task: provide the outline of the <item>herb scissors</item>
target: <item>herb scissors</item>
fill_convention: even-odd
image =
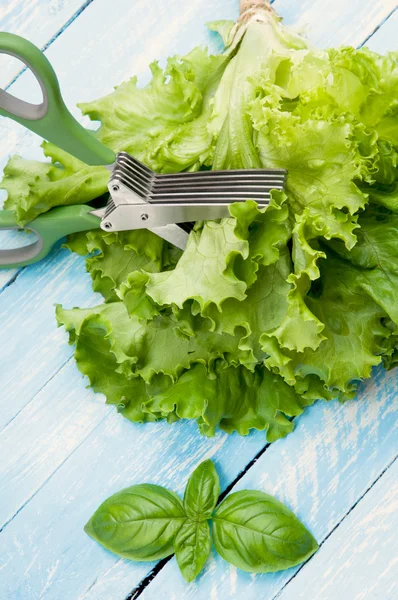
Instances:
[[[24,266],[38,261],[45,257],[56,242],[71,233],[101,228],[105,231],[118,231],[147,228],[179,247],[184,249],[193,222],[200,220],[212,220],[229,216],[228,207],[231,203],[253,199],[262,207],[269,205],[271,189],[283,189],[287,171],[280,169],[268,170],[264,169],[244,170],[187,172],[172,174],[157,174],[128,153],[122,151],[117,155],[98,140],[94,133],[87,130],[71,115],[62,98],[57,77],[47,58],[34,44],[19,36],[8,33],[0,33],[0,54],[7,54],[19,59],[33,72],[41,88],[43,99],[40,104],[32,104],[15,97],[5,90],[0,89],[0,115],[10,118],[89,165],[104,165],[110,170],[109,195],[102,207],[86,205],[58,206],[37,217],[22,227],[16,221],[13,211],[6,210],[0,211],[0,229],[24,229],[36,233],[38,239],[30,245],[14,249],[0,250],[0,268]]]

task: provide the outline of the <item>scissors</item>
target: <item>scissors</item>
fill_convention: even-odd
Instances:
[[[32,71],[40,86],[43,96],[42,103],[33,104],[15,97],[5,90],[0,89],[0,115],[11,119],[59,147],[89,165],[104,165],[110,170],[109,196],[87,204],[55,207],[40,215],[22,227],[16,221],[13,211],[7,210],[0,211],[0,230],[24,229],[36,233],[38,239],[28,246],[0,251],[0,268],[21,267],[37,262],[45,257],[57,241],[69,234],[101,228],[105,231],[120,231],[147,228],[180,248],[185,248],[194,221],[219,219],[229,216],[228,208],[231,203],[253,199],[262,207],[269,205],[271,189],[283,189],[287,172],[282,169],[264,169],[186,172],[173,174],[157,174],[126,152],[115,153],[99,141],[93,132],[85,129],[70,113],[63,100],[55,71],[41,50],[27,40],[17,35],[1,32],[0,37],[0,54],[7,54],[19,59]]]

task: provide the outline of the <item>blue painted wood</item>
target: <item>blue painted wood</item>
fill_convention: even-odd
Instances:
[[[342,45],[360,46],[364,40],[371,36],[374,31],[397,6],[397,0],[379,0],[367,3],[362,0],[306,0],[298,1],[294,0],[276,0],[274,6],[278,13],[284,16],[284,22],[307,34],[311,41],[318,46],[324,48]]]
[[[90,0],[30,0],[22,2],[18,0],[0,0],[0,24],[1,30],[11,32],[25,37],[42,48],[50,42],[54,36],[58,35],[68,23]],[[2,87],[7,86],[18,73],[22,65],[0,57],[0,83]]]
[[[10,326],[2,338],[15,344],[7,364],[7,392],[1,399],[12,421],[2,433],[2,456],[7,455],[7,473],[1,484],[16,492],[7,492],[3,520],[13,519],[5,528],[0,543],[5,544],[6,558],[0,581],[0,597],[12,600],[40,598],[122,599],[152,565],[134,564],[119,560],[97,546],[82,533],[82,525],[101,500],[123,486],[146,479],[181,489],[189,473],[200,460],[214,453],[221,471],[224,487],[264,444],[263,433],[244,438],[219,436],[212,440],[200,439],[194,424],[136,426],[129,424],[100,404],[100,399],[86,390],[73,364],[67,361],[71,352],[62,341],[63,332],[56,332],[50,306],[53,301],[83,305],[93,299],[81,259],[54,255],[51,262],[27,269],[21,276],[20,284],[0,311],[2,323],[8,323],[15,312],[25,315]],[[182,10],[179,2],[118,2],[118,12],[108,14],[109,3],[96,0],[49,49],[60,66],[71,102],[95,97],[134,71],[142,72],[149,59],[168,55],[177,49],[182,52],[208,38],[204,28],[199,31],[198,23],[211,18],[232,17],[236,14],[235,2],[226,0],[214,6],[209,2],[192,2]],[[370,386],[377,385],[380,391],[379,402],[374,403],[375,388],[371,387],[366,403],[355,403],[348,407],[316,406],[302,419],[305,435],[296,434],[266,451],[280,467],[290,466],[285,498],[305,519],[305,512],[301,512],[301,498],[291,496],[299,463],[289,462],[296,457],[305,462],[300,462],[303,494],[309,496],[312,487],[329,490],[321,502],[333,513],[328,528],[341,510],[339,495],[332,495],[336,476],[345,502],[351,506],[367,481],[374,481],[392,456],[388,435],[396,423],[390,378],[379,374]],[[316,34],[323,28],[326,36],[341,41],[341,25],[355,3],[356,18],[366,20],[366,31],[376,27],[389,9],[389,3],[355,2],[341,6],[340,21],[318,19]],[[24,155],[37,153],[37,140],[24,138],[11,126],[8,132],[11,147],[19,147]],[[324,461],[330,448],[336,449],[331,455],[338,466],[349,463],[346,470],[331,471],[329,478]],[[231,580],[238,598],[245,591],[240,574],[234,573]],[[310,466],[319,457],[325,471],[324,479],[314,476]],[[206,598],[213,593],[213,585],[195,588],[195,598]],[[229,584],[224,570],[215,572],[225,586],[214,591],[222,598]],[[276,494],[280,491],[281,470],[274,472]],[[263,483],[257,470],[253,475],[253,488]],[[336,441],[342,430],[347,435],[342,449]],[[179,574],[168,572],[174,579],[173,591],[181,580]],[[14,385],[20,386],[11,403],[8,396]],[[263,584],[255,584],[258,596],[262,597]],[[153,588],[148,588],[148,597],[159,598]],[[21,374],[26,371],[28,384],[20,383]],[[19,280],[1,294],[11,293]],[[100,46],[102,61],[96,60]],[[31,317],[32,303],[36,314]]]
[[[299,576],[278,596],[279,600],[297,600],[301,599],[322,600],[348,599],[365,600],[375,599],[394,600],[398,597],[397,559],[398,555],[398,459],[379,479],[365,497],[352,511],[329,540],[323,545],[321,549],[303,569]]]
[[[85,271],[84,261],[80,258],[72,255],[66,250],[54,252],[46,262],[39,263],[23,271],[15,282],[4,290],[0,297],[1,332],[2,340],[7,340],[7,344],[2,343],[0,366],[0,379],[3,389],[7,390],[7,398],[3,396],[0,414],[0,430],[12,420],[34,397],[37,393],[59,370],[71,356],[73,351],[66,343],[66,338],[63,330],[57,329],[54,308],[55,302],[64,302],[70,306],[78,305],[89,306],[100,302],[100,296],[93,293],[90,284],[90,280]]]

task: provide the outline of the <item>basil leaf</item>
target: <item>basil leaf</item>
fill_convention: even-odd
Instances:
[[[207,521],[194,521],[187,519],[178,532],[174,544],[174,548],[178,565],[183,576],[187,582],[193,581],[202,569],[210,553],[211,545],[210,529]]]
[[[219,479],[212,460],[206,460],[199,465],[191,475],[187,484],[184,495],[184,506],[186,514],[193,520],[205,520],[210,518],[216,505],[220,492]]]
[[[173,553],[173,542],[176,534],[186,519],[182,503],[179,497],[174,493],[160,486],[149,484],[133,485],[117,493],[106,500],[97,510],[86,525],[85,530],[87,534],[106,548],[120,556],[138,561],[153,560],[165,557]]]
[[[226,561],[245,571],[266,573],[285,569],[299,564],[311,556],[318,549],[318,544],[311,534],[288,508],[271,496],[259,491],[250,491],[246,490],[231,494],[222,502],[213,518],[213,539],[216,550]]]

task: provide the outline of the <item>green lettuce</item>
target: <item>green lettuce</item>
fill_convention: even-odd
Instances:
[[[288,172],[285,192],[273,191],[269,207],[260,210],[252,200],[230,205],[230,219],[196,223],[183,253],[147,230],[117,233],[87,232],[69,236],[66,246],[84,257],[95,288],[106,302],[90,309],[57,309],[58,322],[68,331],[79,369],[121,414],[132,421],[195,419],[202,434],[213,435],[217,428],[246,435],[252,428],[266,431],[270,442],[292,431],[292,419],[317,399],[352,399],[360,382],[371,375],[372,368],[382,362],[389,369],[398,364],[398,53],[380,56],[367,49],[342,48],[320,51],[285,26],[266,2],[263,7],[244,13],[237,23],[216,22],[209,25],[223,37],[226,48],[222,55],[213,56],[197,47],[186,56],[170,58],[164,70],[152,63],[152,79],[146,87],[138,87],[136,77],[122,84],[106,97],[80,105],[82,112],[100,123],[97,137],[114,151],[128,151],[157,172],[195,171],[200,169],[285,168]],[[43,145],[51,164],[11,158],[1,185],[8,191],[7,207],[15,210],[19,222],[25,222],[56,205],[92,201],[106,191],[107,173],[102,167],[88,167],[49,144]]]
[[[22,225],[32,220],[37,216],[56,206],[80,204],[89,202],[106,192],[109,178],[109,173],[106,168],[100,166],[96,167],[89,166],[48,142],[44,142],[42,145],[45,156],[50,157],[52,162],[47,163],[31,160],[26,160],[18,156],[13,156],[5,167],[1,187],[7,191],[7,198],[3,208],[14,210],[18,222]]]
[[[73,234],[69,236],[65,246],[74,252],[83,256],[89,256],[86,261],[87,271],[91,274],[94,291],[101,293],[107,303],[118,299],[117,291],[127,280],[130,273],[134,271],[159,272],[175,266],[181,254],[179,250],[158,236],[146,229],[127,231],[116,234],[99,230],[90,231],[84,234]]]

